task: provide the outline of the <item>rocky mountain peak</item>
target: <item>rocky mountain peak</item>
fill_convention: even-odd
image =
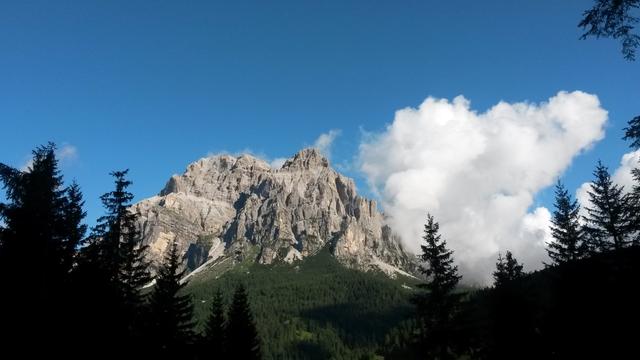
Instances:
[[[292,158],[287,160],[284,164],[282,168],[295,169],[309,169],[321,167],[328,168],[329,166],[329,162],[317,149],[313,148],[307,148],[302,150],[295,154]]]
[[[357,196],[354,182],[331,168],[327,159],[316,149],[304,149],[285,162],[281,169],[273,169],[265,161],[250,155],[220,155],[203,158],[191,163],[182,175],[173,175],[158,196],[144,200],[133,206],[133,210],[139,214],[139,226],[144,241],[149,247],[152,263],[157,266],[175,239],[184,255],[185,265],[189,270],[234,256],[253,256],[257,262],[268,264],[279,261],[292,262],[315,254],[323,248],[328,248],[337,259],[347,266],[363,270],[378,269],[390,274],[414,270],[413,258],[404,251],[398,238],[386,224],[374,201]]]

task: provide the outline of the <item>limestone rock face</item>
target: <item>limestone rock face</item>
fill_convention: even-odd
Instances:
[[[206,262],[210,263],[218,258],[253,253],[249,249],[257,250],[256,262],[267,264],[280,261],[292,262],[315,254],[326,246],[340,262],[349,267],[367,271],[375,267],[392,276],[397,273],[415,272],[415,261],[403,249],[398,238],[386,224],[374,201],[357,196],[354,182],[333,170],[326,159],[316,149],[304,149],[285,162],[281,169],[273,169],[265,162],[249,155],[236,157],[227,155],[204,158],[189,165],[183,175],[173,175],[159,195],[139,202],[131,209],[139,215],[139,227],[143,235],[143,242],[149,246],[150,261],[157,267],[172,242],[176,240],[183,253],[187,269],[193,270]]]

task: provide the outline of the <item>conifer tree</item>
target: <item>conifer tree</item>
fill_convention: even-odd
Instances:
[[[453,292],[461,278],[458,274],[457,266],[453,265],[453,252],[447,248],[446,241],[442,239],[439,233],[439,225],[429,213],[424,229],[424,243],[421,247],[422,253],[418,257],[427,266],[421,266],[420,271],[427,276],[427,282],[419,286],[427,290],[427,294],[421,294],[414,299],[417,308],[420,325],[420,336],[418,340],[420,349],[426,356],[436,359],[449,359],[454,358],[452,344],[453,323],[460,296]]]
[[[628,196],[629,197],[628,210],[630,225],[630,229],[629,229],[632,234],[632,245],[636,246],[640,246],[640,168],[635,168],[631,170],[631,172],[635,183],[632,189]]]
[[[635,183],[629,195],[629,210],[630,230],[635,233],[633,239],[633,245],[638,246],[640,245],[640,169],[636,167],[631,172]],[[628,122],[628,127],[624,129],[626,135],[622,138],[631,142],[630,147],[635,150],[640,149],[640,116],[637,116]]]
[[[107,213],[99,219],[90,236],[85,243],[76,275],[76,287],[87,289],[78,296],[85,298],[79,305],[82,311],[91,313],[95,318],[89,323],[83,323],[96,334],[92,336],[81,334],[87,342],[95,342],[95,346],[106,346],[118,342],[121,346],[133,349],[141,346],[139,341],[143,331],[143,317],[145,308],[145,297],[142,292],[142,287],[151,281],[147,263],[144,258],[146,247],[142,246],[136,226],[136,215],[129,210],[133,196],[127,189],[132,184],[126,177],[128,170],[111,172],[115,180],[115,189],[101,196],[102,203]],[[81,322],[86,320],[81,318]]]
[[[84,202],[82,193],[78,184],[74,181],[70,186],[66,188],[66,200],[64,204],[63,213],[64,221],[63,226],[63,230],[66,235],[63,251],[64,253],[62,258],[64,271],[71,271],[78,247],[84,239],[88,226],[82,223],[87,213],[83,210]]]
[[[521,278],[524,274],[523,269],[523,265],[518,263],[514,256],[510,251],[506,251],[504,258],[500,253],[496,265],[496,271],[493,272],[494,282],[495,287],[500,287],[514,280]]]
[[[54,289],[62,280],[65,275],[61,262],[63,252],[65,235],[62,231],[64,195],[62,177],[59,173],[54,143],[34,149],[32,163],[24,172],[0,163],[0,177],[6,190],[6,197],[11,202],[2,206],[2,217],[6,225],[3,234],[3,241],[0,250],[0,266],[7,267],[9,273],[14,269],[20,268],[18,263],[23,255],[28,254],[32,265],[25,270],[38,274],[43,274],[47,277],[46,281],[40,282],[36,287],[40,285]],[[41,288],[40,295],[45,295],[47,289]]]
[[[247,294],[244,286],[240,283],[236,288],[231,305],[229,309],[227,331],[227,342],[226,351],[228,358],[237,359],[261,359],[260,339],[254,321]]]
[[[608,169],[599,161],[594,173],[595,179],[588,194],[592,205],[586,208],[587,214],[584,218],[585,222],[584,230],[586,235],[590,250],[604,250],[619,249],[626,246],[631,242],[630,235],[632,228],[632,224],[629,212],[631,201],[630,196],[626,195],[623,188],[612,182]]]
[[[628,121],[628,127],[624,128],[625,134],[623,139],[631,142],[630,147],[634,149],[640,149],[640,116],[637,116],[632,119]]]
[[[0,299],[0,315],[2,326],[11,329],[9,333],[21,342],[28,336],[40,337],[45,345],[51,350],[64,346],[70,337],[63,322],[71,308],[67,303],[68,298],[65,290],[69,279],[69,259],[73,258],[75,250],[68,247],[70,239],[69,229],[66,225],[65,206],[69,201],[66,196],[55,153],[57,147],[52,143],[34,149],[32,161],[26,170],[19,170],[0,163],[0,179],[6,192],[8,203],[0,205],[0,217],[3,224],[0,247],[0,281],[3,285],[4,292]],[[4,337],[6,346],[18,344],[11,337]],[[28,264],[23,263],[28,258]]]
[[[154,348],[164,354],[171,354],[176,355],[183,352],[193,339],[193,305],[191,295],[179,293],[186,286],[186,282],[181,282],[186,270],[180,270],[181,261],[176,240],[174,241],[159,270],[156,279],[156,283],[150,296],[151,341],[155,344]]]
[[[208,318],[205,326],[205,330],[202,342],[202,353],[214,357],[221,358],[225,356],[225,349],[227,341],[226,336],[226,328],[224,304],[221,291],[217,291],[213,298]]]
[[[547,252],[555,265],[579,259],[585,256],[587,251],[582,229],[580,222],[580,217],[579,212],[580,208],[576,200],[572,200],[567,190],[559,180],[555,189],[555,208],[551,222],[552,222],[551,230],[554,241],[548,244]]]

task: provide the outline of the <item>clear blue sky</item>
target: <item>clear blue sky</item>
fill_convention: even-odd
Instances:
[[[624,61],[617,42],[609,40],[578,40],[581,31],[576,27],[582,12],[592,4],[592,0],[481,1],[183,1],[21,1],[5,2],[0,10],[0,161],[17,166],[23,165],[34,146],[52,141],[77,147],[78,158],[62,165],[66,179],[77,178],[86,194],[90,222],[101,213],[97,197],[112,187],[108,171],[130,167],[137,199],[157,194],[171,174],[182,172],[188,163],[211,152],[251,150],[272,158],[287,156],[312,143],[318,135],[331,129],[343,130],[334,145],[333,162],[350,161],[356,153],[362,130],[379,131],[392,120],[395,109],[418,105],[428,96],[450,98],[462,94],[480,111],[500,101],[544,101],[561,90],[581,90],[598,95],[610,115],[606,139],[578,159],[566,173],[566,183],[573,188],[588,179],[597,157],[614,168],[628,146],[620,140],[626,121],[640,112],[640,63]],[[539,194],[539,203],[549,204],[549,191]],[[355,170],[348,173],[358,179],[360,189],[367,187]]]

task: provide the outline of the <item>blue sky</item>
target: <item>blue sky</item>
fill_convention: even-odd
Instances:
[[[380,132],[393,120],[395,110],[418,105],[429,96],[449,99],[464,94],[474,110],[483,111],[501,100],[541,102],[563,90],[580,90],[597,95],[609,115],[605,139],[577,159],[566,171],[565,180],[571,189],[590,179],[594,162],[599,158],[614,169],[628,148],[620,138],[627,120],[640,113],[640,64],[623,60],[616,42],[608,40],[578,40],[580,15],[593,1],[413,1],[239,1],[227,2],[205,1],[24,1],[4,3],[0,15],[0,161],[17,166],[24,164],[34,146],[50,141],[75,147],[77,153],[62,164],[66,179],[77,178],[85,193],[90,222],[101,213],[97,196],[111,188],[110,170],[129,168],[137,199],[157,194],[171,174],[182,172],[188,163],[209,153],[224,151],[237,152],[247,149],[270,158],[287,157],[333,128],[342,130],[332,147],[333,163],[353,162],[364,131]],[[354,167],[347,172],[368,193],[362,175]],[[551,205],[549,190],[537,196],[536,204]]]

